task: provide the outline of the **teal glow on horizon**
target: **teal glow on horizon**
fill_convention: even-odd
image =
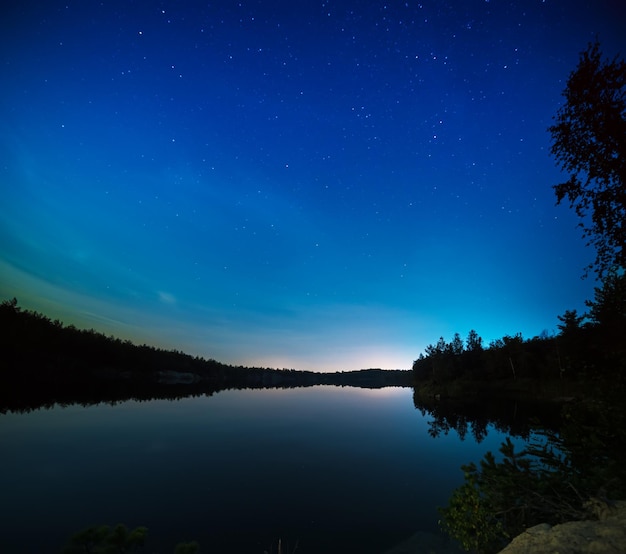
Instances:
[[[10,8],[0,23],[2,87],[0,101],[0,296],[80,327],[234,364],[332,371],[375,367],[407,369],[427,344],[475,329],[486,341],[520,332],[527,338],[556,328],[557,316],[569,309],[583,310],[595,283],[579,279],[594,254],[584,247],[572,210],[556,206],[552,186],[562,178],[550,157],[548,126],[562,101],[561,92],[586,43],[598,37],[607,57],[626,50],[615,2],[483,2],[372,2],[249,3],[51,2],[23,2]]]

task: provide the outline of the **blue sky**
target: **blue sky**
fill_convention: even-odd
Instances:
[[[552,186],[563,179],[550,156],[549,124],[563,100],[561,93],[581,51],[597,36],[607,57],[624,52],[623,9],[612,1],[316,2],[51,2],[13,2],[0,22],[1,89],[0,100],[0,295],[70,323],[161,347],[177,349],[227,363],[330,371],[369,367],[408,368],[426,345],[475,328],[485,341],[520,332],[527,338],[556,328],[557,316],[567,309],[583,310],[595,283],[580,276],[595,254],[585,247],[572,212],[565,206],[556,207]]]

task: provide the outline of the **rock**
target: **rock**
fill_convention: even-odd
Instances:
[[[613,508],[605,512],[603,520],[590,520],[569,522],[553,526],[542,524],[532,527],[514,539],[500,554],[626,554],[626,502],[616,502]]]

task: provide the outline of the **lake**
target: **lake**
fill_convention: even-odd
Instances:
[[[148,526],[148,542],[142,552],[171,554],[176,542],[198,540],[202,553],[251,553],[276,552],[279,538],[284,553],[296,550],[297,554],[353,552],[380,554],[417,531],[438,532],[438,506],[445,505],[452,491],[462,483],[461,465],[481,458],[487,450],[496,452],[505,435],[491,428],[480,445],[468,434],[462,441],[454,431],[436,438],[429,436],[429,418],[414,407],[411,388],[364,389],[344,387],[320,386],[306,388],[221,391],[211,396],[143,402],[128,401],[114,405],[56,407],[27,413],[0,415],[0,482],[2,514],[0,521],[0,553],[59,553],[69,535],[91,525],[123,523],[130,527]]]

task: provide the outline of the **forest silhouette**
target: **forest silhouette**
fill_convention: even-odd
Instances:
[[[389,386],[412,386],[412,374],[411,370],[390,370],[372,369],[326,373],[288,369],[235,366],[173,350],[167,350],[145,345],[137,345],[128,340],[105,335],[92,329],[85,330],[54,320],[38,312],[21,308],[16,298],[0,303],[0,327],[5,329],[1,337],[2,358],[0,362],[0,413],[8,411],[26,411],[56,404],[88,404],[129,400],[148,400],[159,398],[173,399],[196,395],[210,395],[221,390],[246,388],[297,387],[320,385],[351,386],[374,388]]]

